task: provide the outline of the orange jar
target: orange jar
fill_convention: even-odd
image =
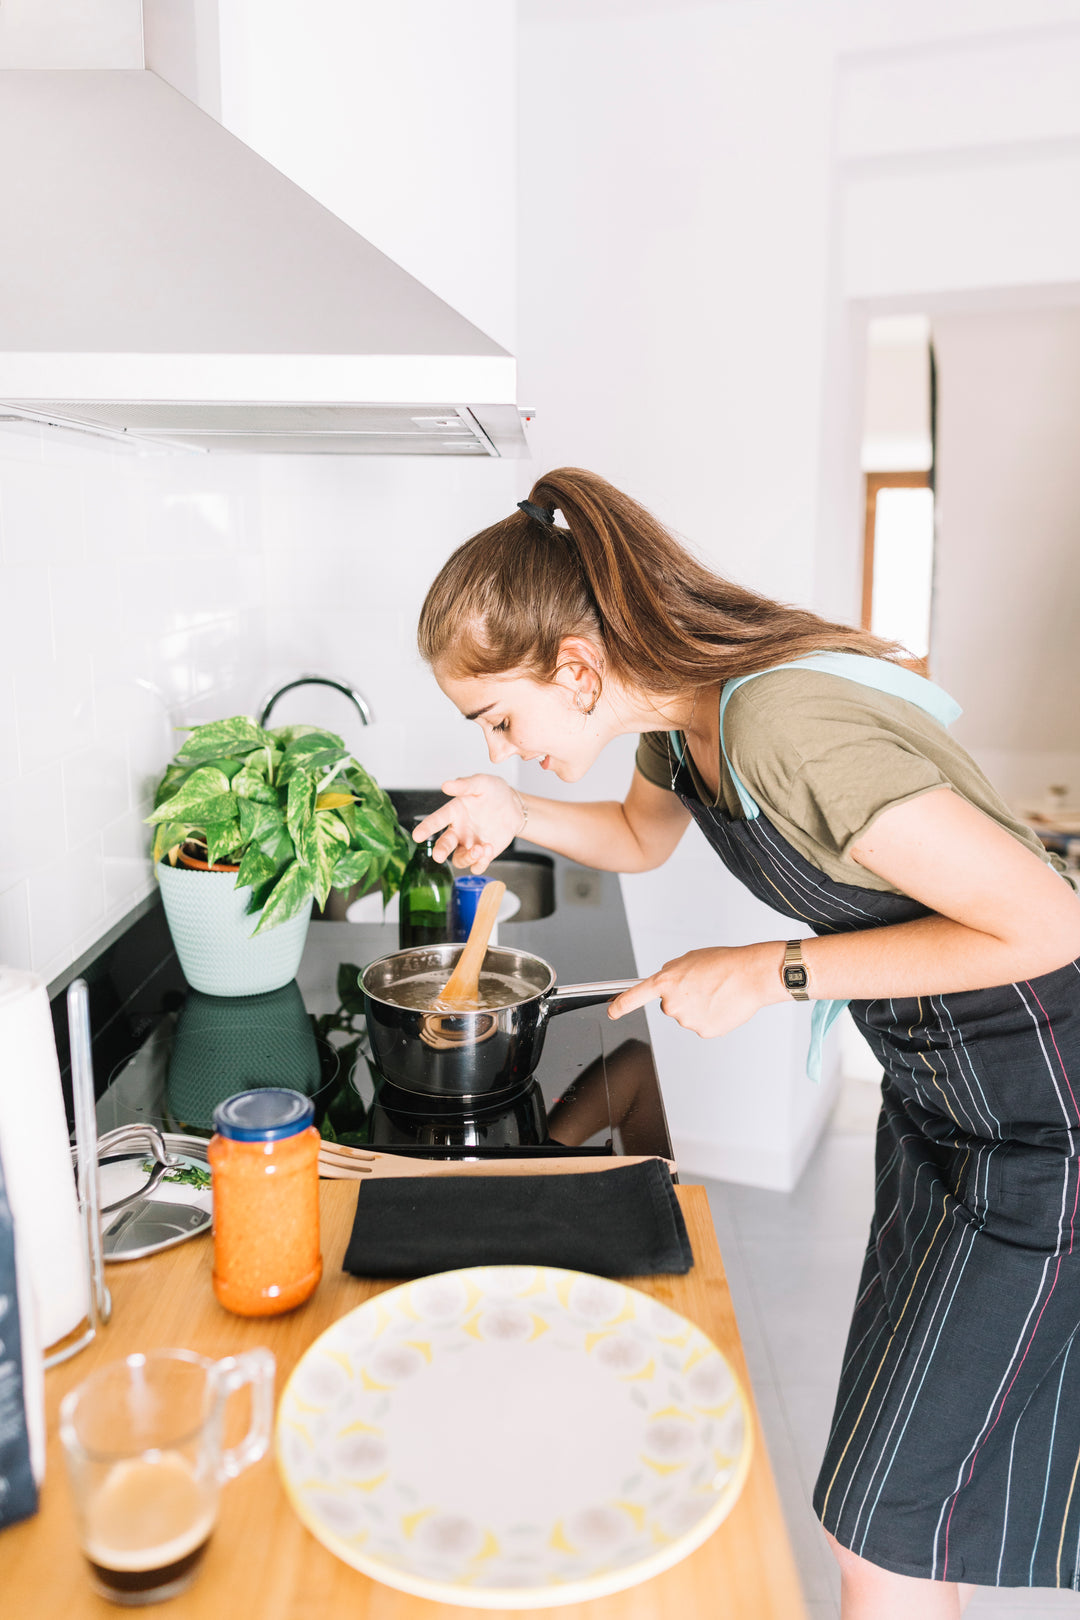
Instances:
[[[319,1134],[313,1124],[313,1103],[297,1091],[269,1087],[240,1093],[223,1101],[214,1112],[215,1133],[207,1149],[213,1178],[214,1238],[213,1286],[217,1299],[228,1310],[244,1316],[272,1315],[288,1311],[310,1297],[323,1272],[319,1244],[318,1175]]]

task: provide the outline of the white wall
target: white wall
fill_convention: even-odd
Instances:
[[[930,321],[923,315],[881,317],[868,323],[866,373],[861,444],[861,467],[868,472],[927,470],[932,464],[931,411]]]
[[[1077,657],[1077,625],[1080,620],[1080,478],[1076,469],[1080,430],[1080,308],[942,317],[934,322],[934,341],[939,373],[938,529],[932,654],[936,676],[947,689],[962,690],[965,712],[953,729],[1009,800],[1021,806],[1043,809],[1051,782],[1070,786],[1072,804],[1080,802],[1080,663]]]
[[[247,709],[255,702],[261,665],[264,609],[257,463],[175,454],[140,456],[128,448],[40,427],[0,425],[0,961],[55,976],[152,889],[147,830],[143,825],[154,785],[179,740],[175,726]]]
[[[1025,284],[1029,289],[1080,275],[1080,232],[1071,175],[1080,114],[1071,67],[1080,39],[1077,0],[911,0],[903,7],[857,0],[736,0],[685,6],[642,0],[522,0],[519,374],[523,396],[537,406],[536,462],[589,465],[651,506],[719,569],[784,600],[808,602],[839,618],[857,616],[862,529],[860,456],[865,325],[871,314],[930,308],[926,300]],[[684,1167],[784,1187],[796,1176],[831,1103],[831,1085],[815,1093],[801,1073],[805,1028],[796,1009],[768,1010],[728,1040],[705,1044],[658,1020],[655,1029],[672,1129]],[[691,836],[661,874],[624,881],[641,969],[717,937],[783,937],[791,926],[748,901]],[[607,792],[629,773],[625,750],[597,786]]]

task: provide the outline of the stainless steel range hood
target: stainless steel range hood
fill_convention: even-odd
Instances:
[[[154,73],[144,68],[0,70],[0,210],[6,251],[0,257],[0,412],[133,439],[205,450],[526,455],[513,357]]]

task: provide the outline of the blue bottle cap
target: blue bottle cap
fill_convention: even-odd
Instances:
[[[213,1117],[214,1129],[222,1137],[239,1141],[272,1141],[285,1138],[305,1130],[314,1122],[314,1107],[311,1099],[294,1090],[282,1088],[261,1088],[238,1093],[226,1099],[216,1107]]]
[[[454,877],[448,911],[449,936],[452,942],[462,942],[467,940],[474,920],[479,899],[483,890],[491,880],[488,876],[469,874]]]

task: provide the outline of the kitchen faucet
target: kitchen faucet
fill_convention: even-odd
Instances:
[[[372,714],[369,704],[362,694],[347,682],[330,677],[314,674],[302,674],[272,692],[264,699],[258,721],[260,727],[265,727],[272,710],[280,698],[289,691],[308,684],[322,685],[335,689],[350,700],[356,709],[363,725],[368,727],[372,722]]]

